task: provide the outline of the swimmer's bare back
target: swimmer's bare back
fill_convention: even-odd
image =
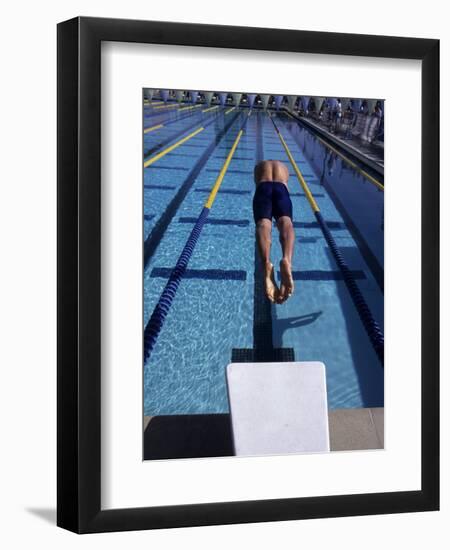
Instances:
[[[254,175],[255,185],[261,182],[274,181],[283,183],[287,186],[289,174],[288,168],[281,161],[275,160],[263,160],[256,165],[254,169]]]

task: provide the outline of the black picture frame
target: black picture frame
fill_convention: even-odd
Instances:
[[[439,40],[425,39],[180,23],[78,17],[59,24],[57,32],[58,48],[58,137],[58,268],[57,438],[57,525],[78,533],[84,533],[315,518],[439,510]],[[101,202],[100,181],[101,41],[130,42],[297,52],[421,60],[422,64],[422,225],[421,420],[421,490],[415,491],[330,496],[105,510],[101,510],[101,427],[100,406],[101,384],[100,354],[101,318],[100,222]]]

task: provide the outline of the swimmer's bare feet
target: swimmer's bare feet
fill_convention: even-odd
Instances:
[[[264,268],[264,283],[266,295],[269,300],[273,303],[277,302],[279,291],[275,281],[274,270],[273,264],[269,262],[266,262]]]
[[[293,294],[294,290],[294,283],[292,275],[291,266],[287,259],[281,259],[280,264],[281,283],[277,303],[281,304],[284,302]]]

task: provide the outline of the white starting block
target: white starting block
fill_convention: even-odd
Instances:
[[[235,455],[258,455],[315,452],[326,452],[330,450],[329,437],[325,364],[320,362],[284,362],[280,363],[230,363],[226,369],[226,374]]]

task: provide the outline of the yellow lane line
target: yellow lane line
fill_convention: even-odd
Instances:
[[[160,124],[150,127],[144,129],[144,134],[151,132],[160,128],[164,126],[163,124]]]
[[[217,194],[226,172],[236,149],[243,133],[243,129],[241,129],[238,134],[228,155],[217,178],[215,183],[207,200],[204,205],[206,208],[211,209],[213,203]]]
[[[212,106],[214,107],[210,107],[202,111],[204,113],[214,110],[219,108],[219,106]]]
[[[187,141],[199,133],[204,130],[204,127],[200,127],[193,132],[183,138],[159,153],[150,158],[144,162],[144,168],[146,168],[167,154]]]
[[[274,124],[277,133],[280,140],[293,167],[298,179],[301,186],[314,212],[319,212],[320,210],[309,188],[290,151],[283,137],[278,129]]]
[[[182,111],[195,109],[200,107],[203,105],[194,105],[196,106],[191,106],[180,108],[179,111],[180,112]]]
[[[225,115],[227,115],[236,109],[236,107],[233,107],[231,108],[225,112]]]
[[[163,109],[178,108],[179,106],[179,104],[171,104],[167,105],[159,105],[154,108],[156,110]]]
[[[361,168],[347,157],[324,140],[318,136],[315,136],[319,141],[329,149],[336,154],[350,166],[354,169],[361,174],[372,183],[381,190],[384,191],[384,185]],[[292,116],[289,112],[286,111],[290,117],[298,122],[296,118]]]

